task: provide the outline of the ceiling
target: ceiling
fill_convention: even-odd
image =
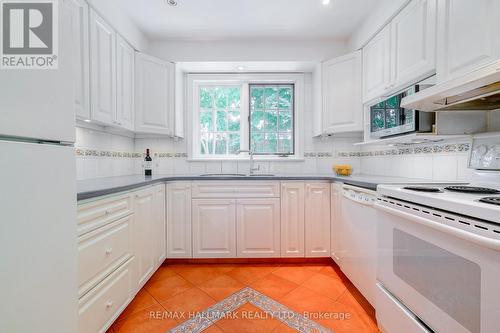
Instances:
[[[333,0],[326,6],[322,4],[322,0],[177,0],[179,4],[175,7],[167,5],[164,0],[120,0],[119,4],[147,37],[152,40],[254,40],[265,39],[269,40],[346,39],[354,32],[356,28],[381,0]]]

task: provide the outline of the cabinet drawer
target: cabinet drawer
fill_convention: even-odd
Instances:
[[[132,259],[130,259],[90,292],[80,299],[79,304],[78,321],[79,333],[104,333],[123,310],[131,300],[132,290],[132,276],[130,268]]]
[[[82,295],[102,280],[106,276],[122,263],[131,257],[131,235],[133,214],[86,234],[79,239],[78,250],[78,257],[79,295]]]
[[[192,198],[266,198],[279,197],[280,195],[279,181],[226,181],[222,182],[218,181],[204,181],[202,182],[193,182],[192,193]]]
[[[82,235],[126,216],[132,213],[132,201],[130,193],[125,195],[117,196],[104,199],[78,205],[77,215],[78,231],[78,235]]]

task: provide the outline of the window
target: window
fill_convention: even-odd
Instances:
[[[243,159],[248,158],[248,154],[239,154],[239,150],[247,150],[251,148],[256,158],[266,159],[287,158],[301,158],[298,137],[297,124],[299,99],[302,74],[280,74],[269,75],[263,74],[242,75],[234,74],[190,74],[188,78],[188,86],[189,116],[190,134],[189,157],[197,159]]]
[[[294,150],[293,129],[293,105],[294,85],[276,85],[268,84],[264,85],[254,84],[250,84],[250,147],[252,147],[255,154],[279,154],[288,155],[293,154]]]

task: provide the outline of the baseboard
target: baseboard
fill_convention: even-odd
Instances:
[[[329,265],[334,263],[333,259],[327,257],[325,258],[226,258],[210,259],[206,258],[188,259],[180,259],[176,258],[166,259],[162,265],[183,264],[325,264]]]

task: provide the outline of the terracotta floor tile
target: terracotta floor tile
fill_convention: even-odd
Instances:
[[[246,303],[234,312],[234,316],[231,318],[220,319],[217,324],[224,332],[261,333],[270,332],[277,327],[281,322],[273,318],[262,310],[248,303]]]
[[[174,276],[177,274],[174,270],[167,266],[161,266],[150,279],[150,280],[148,281],[153,282],[164,279],[169,277]]]
[[[290,292],[298,287],[299,285],[288,280],[273,274],[269,274],[263,278],[258,280],[251,285],[252,288],[260,292],[273,299],[278,300],[280,299]]]
[[[192,267],[185,267],[179,270],[178,269],[178,274],[184,278],[188,281],[195,285],[199,285],[207,281],[222,275],[225,273],[218,269],[216,265],[200,266],[196,265],[192,265]]]
[[[361,320],[365,321],[366,323],[375,328],[377,327],[374,308],[371,305],[357,290],[346,290],[346,292],[340,296],[337,302],[341,304],[346,305],[354,309]]]
[[[129,316],[122,320],[115,322],[112,327],[115,333],[163,333],[179,324],[176,320],[164,318],[152,318],[152,314],[161,313],[164,311],[162,307],[154,305],[154,306],[147,308]]]
[[[314,291],[310,289],[303,286],[302,285],[288,294],[280,300],[280,304],[281,303],[300,313],[305,312],[315,313],[322,312],[329,312],[333,310],[338,308],[333,300]]]
[[[108,333],[114,333],[114,331],[112,327],[111,327],[105,332]]]
[[[181,277],[177,275],[166,278],[152,282],[148,282],[145,287],[148,292],[158,301],[161,302],[169,298],[190,289],[194,286]]]
[[[276,269],[272,274],[279,276],[283,278],[291,281],[297,284],[301,284],[319,271],[318,266],[284,266]]]
[[[186,320],[190,319],[189,314],[190,313],[200,312],[215,304],[217,302],[203,291],[195,287],[174,296],[166,300],[161,302],[161,304],[165,309],[167,311],[185,313]]]
[[[249,285],[257,280],[262,278],[278,269],[278,265],[243,265],[234,269],[226,274],[234,278],[247,285]]]
[[[297,333],[297,331],[296,330],[291,328],[285,324],[284,323],[280,323],[277,327],[273,329],[272,333]]]
[[[337,302],[334,309],[330,312],[335,313],[339,316],[331,319],[323,319],[317,320],[320,324],[335,331],[337,333],[348,333],[355,332],[372,333],[378,332],[377,327],[372,325],[364,320],[355,309],[349,306]]]
[[[158,306],[160,305],[145,289],[141,289],[132,301],[122,313],[116,321],[121,320],[128,316],[146,308],[150,307],[154,305]]]
[[[224,333],[224,331],[216,325],[215,324],[211,326],[202,331],[204,333]]]
[[[320,294],[328,297],[335,301],[346,291],[346,287],[343,282],[339,279],[334,278],[320,273],[317,273],[303,283],[302,285]]]
[[[341,278],[342,273],[339,273],[339,272],[335,267],[331,266],[326,266],[319,270],[319,273],[335,278],[340,280]]]
[[[245,285],[233,278],[227,275],[222,275],[203,283],[198,287],[205,292],[215,300],[219,301],[225,298],[239,290],[245,287]]]
[[[236,264],[220,264],[215,267],[224,274],[226,274],[231,271],[241,266],[238,265]]]

